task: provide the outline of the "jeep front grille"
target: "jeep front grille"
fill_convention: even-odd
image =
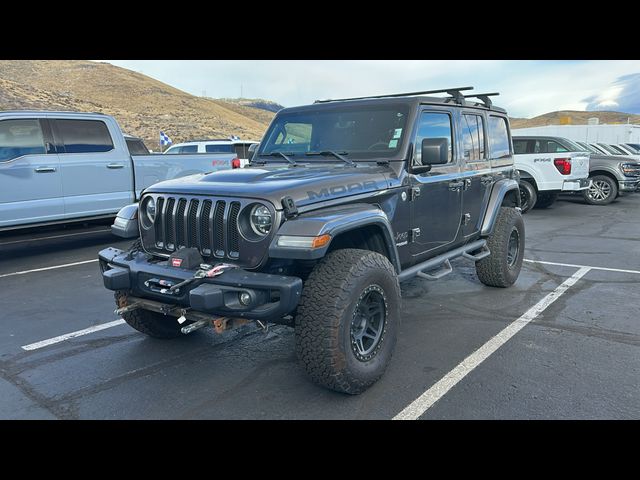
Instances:
[[[157,212],[153,230],[154,238],[150,246],[148,240],[144,242],[146,248],[152,253],[167,254],[184,247],[196,247],[204,257],[238,259],[240,252],[240,238],[238,228],[238,218],[242,204],[238,201],[232,201],[163,196],[156,196],[156,203]]]

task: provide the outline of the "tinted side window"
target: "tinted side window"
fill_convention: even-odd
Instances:
[[[453,157],[452,142],[452,129],[451,118],[449,114],[445,113],[424,112],[421,116],[415,143],[414,165],[422,165],[421,160],[421,150],[422,140],[426,138],[434,139],[437,138],[443,138],[447,140],[448,146],[448,162],[450,163]]]
[[[95,120],[73,120],[59,119],[53,121],[55,125],[63,143],[65,153],[86,153],[107,152],[114,148],[112,140],[107,127],[104,122]]]
[[[524,154],[528,153],[527,150],[528,141],[526,140],[517,140],[513,139],[514,153],[517,154]]]
[[[550,153],[565,152],[569,151],[567,149],[558,143],[554,141],[548,141],[547,144],[547,149],[545,153]]]
[[[127,146],[130,154],[133,155],[145,155],[150,153],[142,141],[137,139],[126,139]]]
[[[45,154],[45,148],[43,136],[39,121],[35,119],[21,119],[17,120],[6,120],[0,121],[0,162],[8,161],[21,156],[31,154]]]
[[[232,144],[210,144],[205,146],[205,152],[210,153],[234,153],[235,151]]]
[[[489,118],[489,140],[491,147],[491,158],[497,159],[511,155],[510,154],[510,150],[508,130],[506,121],[503,117],[491,116]]]
[[[182,146],[180,150],[180,153],[184,154],[185,153],[197,153],[198,151],[198,146],[196,145],[189,145],[185,146]]]
[[[478,115],[468,114],[464,114],[462,117],[463,140],[464,150],[463,154],[466,160],[471,162],[481,160],[485,158],[485,141],[484,126],[482,117]]]

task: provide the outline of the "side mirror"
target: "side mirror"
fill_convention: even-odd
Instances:
[[[422,165],[444,164],[448,163],[448,139],[444,138],[426,138],[422,140],[421,149],[421,159]]]
[[[255,153],[260,145],[259,143],[255,144],[251,144],[248,149],[248,159],[250,162],[255,154]]]

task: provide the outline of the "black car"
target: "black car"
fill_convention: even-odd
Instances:
[[[525,235],[508,118],[505,110],[492,105],[490,94],[462,95],[469,87],[423,92],[316,102],[311,105],[283,109],[276,114],[248,167],[159,183],[145,190],[138,205],[122,210],[112,230],[123,236],[139,231],[139,238],[128,252],[109,247],[98,254],[106,288],[114,290],[119,312],[131,326],[153,337],[172,338],[212,323],[218,332],[249,321],[286,324],[295,328],[297,356],[313,380],[329,388],[353,394],[361,392],[382,376],[394,351],[400,318],[400,282],[417,276],[434,281],[452,271],[451,260],[462,256],[474,262],[479,280],[489,286],[508,287],[517,280],[523,259]]]

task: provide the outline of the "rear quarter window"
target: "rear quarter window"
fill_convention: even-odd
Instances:
[[[489,139],[491,155],[491,159],[498,159],[510,156],[511,154],[510,144],[507,124],[505,118],[491,115],[489,118]]]

